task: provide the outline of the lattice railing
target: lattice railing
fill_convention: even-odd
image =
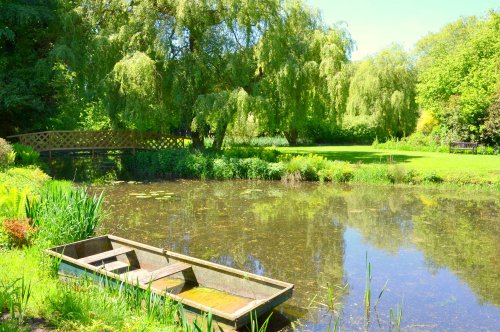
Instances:
[[[180,148],[184,146],[184,138],[182,137],[156,133],[144,133],[132,131],[111,131],[50,131],[10,136],[10,138],[18,138],[21,144],[30,146],[40,152],[50,151],[79,150],[110,150],[133,149],[140,149],[153,150],[175,148]]]

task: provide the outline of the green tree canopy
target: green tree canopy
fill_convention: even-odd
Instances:
[[[422,39],[417,43],[419,79],[417,86],[417,101],[424,110],[429,111],[437,118],[443,131],[447,133],[450,140],[480,140],[482,127],[487,116],[487,110],[494,100],[500,81],[500,13],[492,12],[483,19],[472,17],[462,19],[445,27],[439,32]]]
[[[398,45],[392,48],[384,50],[372,57],[358,64],[356,68],[350,83],[347,115],[351,121],[356,118],[361,119],[365,125],[375,127],[378,135],[382,137],[392,136],[401,137],[412,133],[415,128],[418,115],[417,106],[415,102],[415,90],[416,74],[411,58]]]
[[[51,83],[53,77],[52,66],[52,60],[50,56],[51,44],[55,42],[59,25],[56,13],[58,2],[54,0],[20,0],[16,1],[0,0],[0,136],[12,134],[18,131],[26,131],[42,129],[51,125],[57,113],[54,96],[54,88]]]
[[[298,1],[294,1],[287,4],[257,45],[256,53],[259,74],[261,78],[256,91],[257,95],[264,98],[257,115],[264,130],[271,133],[282,132],[291,145],[296,145],[298,136],[303,134],[309,123],[318,123],[324,121],[335,121],[337,113],[343,112],[342,101],[344,94],[341,86],[343,81],[340,73],[350,54],[352,43],[347,32],[340,28],[328,28],[322,22],[318,13],[313,12]]]

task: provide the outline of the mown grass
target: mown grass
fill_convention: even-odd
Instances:
[[[308,147],[278,147],[277,150],[283,153],[294,154],[315,154],[323,156],[329,160],[333,160],[344,161],[355,164],[369,165],[373,167],[390,164],[402,166],[409,170],[413,170],[423,175],[429,175],[434,174],[441,178],[446,182],[461,184],[490,184],[499,183],[500,179],[500,156],[490,155],[454,154],[447,153],[412,151],[388,150],[376,149],[370,146],[312,146]]]

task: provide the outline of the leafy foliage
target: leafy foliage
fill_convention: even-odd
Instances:
[[[0,137],[0,167],[3,166],[13,163],[15,158],[15,153],[11,145],[4,139]]]
[[[290,2],[285,6],[283,15],[278,17],[276,21],[263,36],[256,49],[256,54],[258,61],[258,69],[261,79],[257,86],[257,90],[260,98],[256,104],[257,114],[263,130],[270,133],[283,132],[290,145],[296,145],[299,135],[304,135],[308,124],[321,122],[325,118],[335,126],[338,113],[342,114],[342,100],[346,94],[346,90],[341,87],[345,85],[342,74],[342,68],[347,61],[352,47],[352,43],[347,32],[339,27],[329,28],[323,25],[318,13],[313,13],[300,2]]]
[[[488,139],[481,137],[482,127],[485,121],[488,107],[492,104],[499,80],[498,63],[500,63],[500,35],[499,31],[500,13],[492,11],[486,18],[480,19],[473,17],[465,18],[448,25],[439,32],[423,39],[417,44],[419,77],[417,101],[423,109],[430,112],[438,120],[444,136],[450,141],[454,140],[475,141]]]
[[[0,116],[2,120],[0,124],[0,135],[7,135],[19,130],[34,130],[46,128],[57,114],[54,97],[54,88],[51,83],[53,77],[52,62],[50,57],[51,45],[57,38],[58,22],[56,12],[59,2],[55,0],[36,0],[32,1],[21,0],[17,1],[0,1],[0,55]]]
[[[390,136],[403,137],[414,131],[417,117],[417,106],[415,102],[415,86],[416,74],[412,62],[407,54],[397,46],[390,49],[384,50],[375,56],[359,64],[354,73],[350,84],[346,121],[350,123],[360,121],[366,127],[375,129],[379,137],[386,137]]]
[[[43,189],[39,197],[26,201],[26,213],[27,217],[33,220],[33,226],[39,229],[37,233],[37,239],[44,244],[41,246],[59,245],[81,240],[95,235],[95,230],[101,219],[101,210],[103,199],[103,194],[97,195],[90,195],[84,188],[73,188],[68,184],[57,182],[51,183],[50,181]]]
[[[16,158],[16,162],[22,165],[34,165],[38,163],[40,155],[40,153],[32,148],[32,147],[24,145],[18,143],[14,143],[16,144],[13,144],[13,149],[15,153]]]

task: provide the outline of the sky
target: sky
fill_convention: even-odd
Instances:
[[[395,43],[401,44],[407,51],[411,51],[418,40],[432,32],[438,32],[442,27],[463,17],[472,16],[484,16],[491,9],[500,10],[500,0],[306,0],[310,6],[321,10],[324,21],[329,24],[344,22],[353,39],[357,43],[352,55],[352,60],[360,60],[381,50]]]

